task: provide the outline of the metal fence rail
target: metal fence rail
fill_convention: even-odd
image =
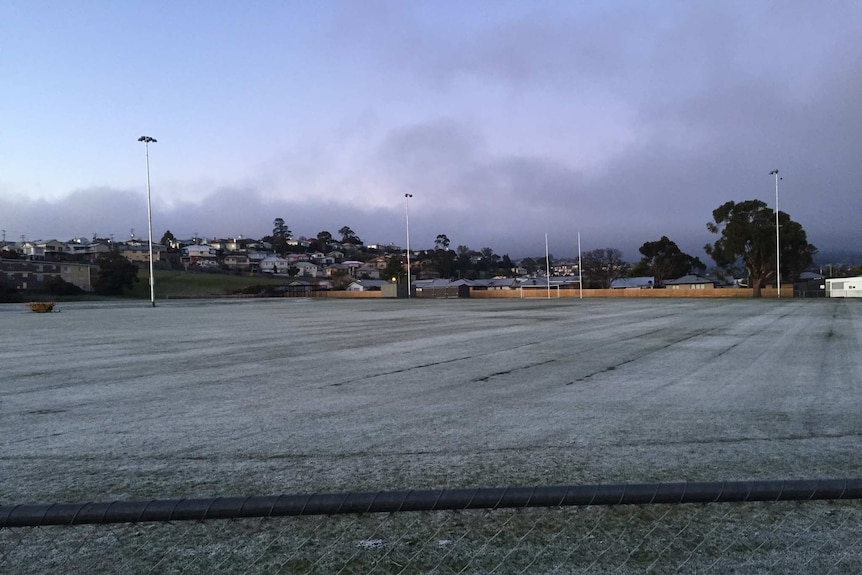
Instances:
[[[603,485],[555,487],[435,490],[100,503],[0,506],[0,573],[555,573],[859,573],[862,566],[862,480],[847,480]]]

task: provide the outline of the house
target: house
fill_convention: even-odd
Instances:
[[[321,252],[315,252],[310,255],[310,261],[318,265],[323,266],[327,266],[331,265],[335,263],[335,259],[326,255]]]
[[[826,297],[837,298],[858,297],[862,297],[862,276],[855,276],[857,277],[837,278],[826,279]]]
[[[352,275],[352,271],[350,267],[343,264],[339,264],[335,263],[327,266],[323,269],[325,277],[331,277],[339,275]]]
[[[71,252],[67,244],[54,239],[48,241],[37,244],[37,246],[43,250],[45,258],[46,260],[56,261],[62,258],[62,256]]]
[[[85,291],[89,292],[93,291],[93,285],[97,278],[99,270],[98,266],[83,263],[22,260],[0,260],[0,273],[11,286],[22,291],[35,290],[42,291],[45,287],[45,283],[52,278],[59,277]]]
[[[424,289],[439,288],[448,287],[451,282],[447,279],[443,278],[432,278],[430,279],[421,279],[413,281],[413,286],[418,292]]]
[[[0,260],[0,273],[4,276],[8,285],[19,290],[43,290],[46,280],[61,275],[60,263],[37,260],[6,260]]]
[[[380,270],[376,267],[364,264],[362,266],[354,270],[353,275],[358,278],[367,279],[380,279]]]
[[[18,252],[26,259],[33,260],[45,260],[45,252],[44,248],[32,242],[26,241],[19,246]]]
[[[247,253],[240,252],[232,252],[225,255],[222,260],[224,265],[231,270],[243,271],[241,272],[255,271],[256,263],[254,267]]]
[[[195,265],[202,267],[213,267],[218,265],[217,260],[217,250],[206,244],[200,245],[189,245],[182,248],[180,252],[182,263],[187,267]]]
[[[639,276],[641,277],[618,278],[612,281],[610,285],[610,289],[651,289],[655,286],[654,276]]]
[[[374,267],[379,270],[383,270],[387,267],[389,259],[384,256],[378,256],[368,261],[366,264]]]
[[[689,274],[679,278],[670,280],[664,280],[664,286],[668,289],[707,289],[716,287],[716,280],[694,274]]]
[[[95,265],[82,263],[64,262],[60,264],[60,275],[63,280],[76,286],[84,291],[89,292],[93,291],[93,285],[98,277],[99,267]]]
[[[258,263],[258,268],[262,273],[283,274],[288,274],[291,265],[288,260],[275,255],[268,255]]]
[[[310,261],[308,254],[289,253],[284,256],[287,261],[291,264],[302,261],[302,262],[306,262]]]
[[[297,275],[303,277],[317,277],[319,268],[314,263],[302,261],[297,261],[290,267],[294,267],[298,269]]]
[[[517,289],[522,284],[515,278],[493,278],[491,279],[479,279],[471,282],[468,280],[462,280],[475,289],[480,290],[492,290]],[[546,281],[545,283],[539,285],[547,285]]]
[[[69,244],[69,247],[73,258],[78,261],[86,261],[95,262],[99,255],[105,253],[109,253],[112,248],[108,244],[101,242],[96,242],[92,243],[88,242],[76,242]]]
[[[388,284],[389,282],[383,280],[365,279],[353,281],[347,286],[346,290],[354,292],[375,291],[381,291],[382,287]]]
[[[311,240],[304,238],[297,239],[289,238],[286,242],[287,245],[295,248],[308,249],[311,244]]]
[[[117,246],[119,254],[134,263],[149,263],[149,244],[145,242],[136,242]],[[153,260],[156,262],[161,260],[161,254],[167,250],[166,246],[158,244],[153,244]]]

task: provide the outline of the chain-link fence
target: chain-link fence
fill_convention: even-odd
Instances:
[[[858,573],[862,568],[862,480],[596,486],[396,492],[68,505],[0,507],[0,572],[19,573],[626,573]]]

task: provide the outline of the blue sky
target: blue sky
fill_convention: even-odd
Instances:
[[[825,251],[862,245],[858,216],[862,209],[862,6],[857,2],[737,1],[585,2],[368,2],[82,2],[12,1],[0,6],[0,223],[8,239],[43,239],[114,234],[117,239],[146,234],[145,162],[141,134],[159,139],[150,149],[154,234],[169,229],[180,236],[265,236],[274,218],[283,217],[295,234],[311,236],[348,225],[367,242],[404,244],[404,194],[410,192],[411,246],[431,247],[438,232],[447,234],[453,243],[520,256],[542,254],[547,231],[553,254],[572,255],[578,230],[585,249],[617,246],[628,260],[637,260],[637,246],[666,235],[692,253],[713,239],[704,227],[715,207],[728,200],[760,199],[774,203],[773,169],[781,169],[781,208],[806,227],[810,241]]]

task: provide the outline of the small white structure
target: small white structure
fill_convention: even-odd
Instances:
[[[862,297],[862,276],[826,279],[826,297]]]

